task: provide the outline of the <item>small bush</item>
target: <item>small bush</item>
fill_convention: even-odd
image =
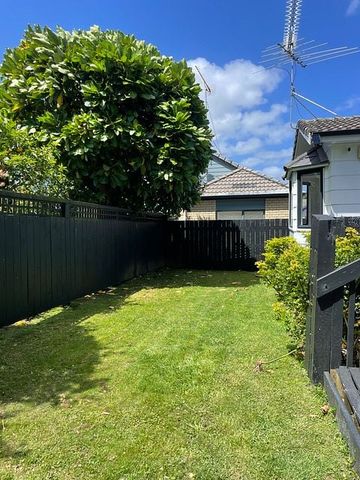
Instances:
[[[290,237],[273,238],[265,243],[264,260],[257,263],[259,274],[263,280],[274,288],[278,300],[273,306],[276,317],[285,323],[288,332],[292,340],[292,348],[297,348],[299,352],[303,352],[305,339],[305,330],[307,313],[309,302],[309,264],[310,258],[309,237],[306,246],[299,245],[294,238]],[[335,266],[339,267],[360,258],[360,232],[349,226],[345,231],[345,236],[336,238],[336,253]],[[355,336],[360,339],[360,298],[358,294],[356,306],[356,325]],[[344,322],[347,322],[348,291],[345,287]],[[358,356],[360,359],[360,350]]]
[[[273,287],[277,295],[278,301],[274,306],[276,317],[284,322],[292,340],[292,347],[302,351],[304,346],[304,342],[306,317],[309,299],[309,262],[310,250],[308,246],[299,245],[293,237],[283,237],[269,240],[265,245],[264,260],[257,263],[259,274],[267,283]]]
[[[345,237],[338,237],[336,240],[336,258],[335,262],[337,267],[340,266],[345,265],[360,258],[360,232],[354,228],[348,227],[345,232]]]

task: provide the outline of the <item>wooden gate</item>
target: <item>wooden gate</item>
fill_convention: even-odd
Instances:
[[[324,373],[342,365],[353,366],[356,282],[360,277],[360,259],[339,268],[335,268],[335,247],[336,237],[344,235],[346,226],[355,226],[360,225],[360,219],[354,218],[335,218],[323,215],[313,215],[311,241],[310,280],[310,291],[309,310],[306,335],[305,363],[311,380],[315,383],[323,382]]]
[[[305,363],[311,380],[315,383],[323,383],[327,392],[330,404],[336,408],[336,415],[340,430],[347,440],[351,451],[355,459],[355,468],[360,474],[360,369],[358,365],[359,358],[355,359],[354,346],[357,341],[354,334],[356,320],[358,316],[356,309],[356,301],[358,297],[358,281],[360,277],[360,259],[335,269],[335,258],[336,236],[345,234],[345,227],[350,225],[360,228],[360,218],[335,218],[319,215],[314,215],[312,225],[310,279],[310,301],[306,337]]]

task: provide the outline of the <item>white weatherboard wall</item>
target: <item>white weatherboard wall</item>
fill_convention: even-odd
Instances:
[[[324,136],[321,138],[323,147],[329,159],[329,165],[323,168],[323,213],[332,216],[360,216],[360,135],[338,135],[336,136]],[[303,234],[311,230],[298,228],[298,193],[297,172],[293,172],[291,176],[292,191],[291,196],[291,209],[292,215],[290,225],[290,229],[291,233],[300,243],[304,243],[305,239]]]
[[[334,216],[360,216],[360,135],[353,136],[347,136],[327,137],[323,139],[330,162],[329,166],[324,169],[324,213]]]

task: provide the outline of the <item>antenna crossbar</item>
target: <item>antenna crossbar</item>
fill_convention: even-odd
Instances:
[[[295,89],[296,67],[300,65],[303,69],[308,66],[346,56],[356,54],[360,52],[360,47],[353,47],[343,46],[331,48],[325,48],[328,44],[328,42],[319,43],[314,40],[307,40],[304,38],[298,38],[303,0],[286,0],[286,4],[284,33],[282,42],[269,46],[263,50],[261,59],[262,69],[281,68],[289,71],[290,83],[290,123],[292,123],[291,117],[292,105],[300,104],[308,111],[313,114],[302,101],[307,102],[333,115],[337,115],[335,112],[312,100],[298,93]]]

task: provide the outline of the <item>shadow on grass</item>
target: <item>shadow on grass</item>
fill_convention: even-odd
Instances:
[[[71,306],[54,309],[41,315],[30,322],[23,322],[0,330],[0,420],[16,414],[16,406],[7,411],[7,404],[28,403],[34,405],[48,403],[56,405],[62,404],[74,395],[86,391],[93,391],[106,388],[107,378],[93,378],[96,367],[104,355],[93,331],[95,327],[89,323],[84,324],[85,320],[97,314],[112,313],[113,309],[118,310],[124,304],[135,304],[128,297],[140,290],[145,289],[179,288],[192,286],[222,288],[231,287],[244,288],[258,283],[259,280],[254,273],[238,272],[175,270],[166,269],[136,278],[117,287],[84,297],[71,303]],[[0,456],[19,456],[19,451],[12,452],[10,448],[0,442]]]
[[[143,288],[180,288],[190,286],[222,288],[247,287],[260,283],[260,279],[255,272],[230,270],[230,271],[211,270],[179,269],[165,269],[160,271],[134,279],[131,283],[135,286],[140,281]]]

